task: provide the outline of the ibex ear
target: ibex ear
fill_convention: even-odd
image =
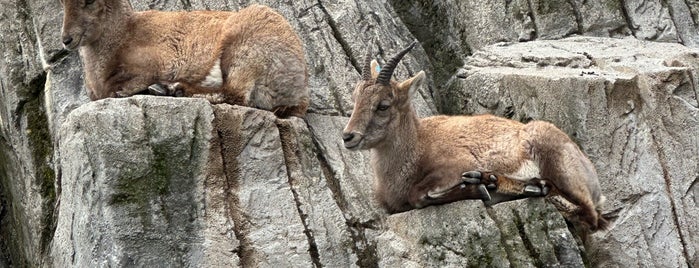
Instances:
[[[371,71],[371,75],[372,79],[376,79],[381,70],[381,68],[376,60],[372,60],[370,66]]]
[[[400,83],[398,86],[401,92],[406,92],[408,93],[408,97],[412,97],[417,91],[424,83],[425,79],[426,76],[424,71],[420,71],[419,73],[411,78]]]

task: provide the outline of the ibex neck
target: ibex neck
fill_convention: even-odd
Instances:
[[[133,29],[131,27],[132,21],[136,16],[130,3],[126,0],[108,0],[105,4],[107,13],[103,21],[98,22],[99,24],[100,35],[94,41],[83,44],[79,49],[85,70],[86,80],[88,87],[93,89],[100,86],[101,81],[100,77],[105,78],[104,71],[109,68],[115,57],[121,56],[116,52],[128,43],[127,38]]]
[[[89,44],[85,44],[89,49],[99,53],[103,50],[112,51],[114,44],[120,44],[124,42],[124,37],[130,32],[134,30],[131,25],[133,24],[132,20],[134,19],[135,13],[129,1],[127,0],[107,0],[105,3],[105,11],[104,20],[99,22],[99,26],[98,29],[101,29],[101,33],[96,42]]]
[[[129,25],[135,14],[135,12],[132,7],[128,0],[116,0],[111,3],[107,3],[107,14],[105,19],[111,23],[108,27],[116,32],[122,32],[129,31]]]
[[[372,159],[375,170],[379,176],[390,180],[397,179],[401,179],[405,180],[414,175],[416,164],[418,160],[421,148],[418,143],[418,136],[419,120],[412,108],[409,112],[401,116],[396,129],[392,129],[383,143],[372,150]]]
[[[105,5],[106,9],[109,14],[108,16],[113,17],[118,16],[129,15],[133,13],[134,11],[130,1],[126,0],[112,0],[110,1],[106,1]]]

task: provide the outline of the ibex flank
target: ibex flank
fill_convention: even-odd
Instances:
[[[411,97],[423,84],[426,74],[422,71],[411,78],[401,82],[392,80],[393,71],[400,60],[416,44],[414,43],[389,60],[381,69],[368,53],[363,68],[363,79],[356,84],[353,94],[354,108],[343,134],[344,146],[351,150],[370,149],[376,181],[374,188],[377,200],[389,213],[393,213],[466,199],[482,199],[488,205],[529,196],[546,196],[571,221],[581,223],[590,230],[605,228],[608,223],[600,214],[599,207],[603,200],[596,170],[591,162],[573,141],[562,131],[550,123],[539,121],[533,121],[526,124],[492,115],[462,116],[436,116],[419,119],[411,104]]]
[[[215,11],[167,12],[155,11],[135,12],[128,0],[62,0],[64,11],[62,42],[67,49],[79,49],[83,64],[88,94],[92,100],[114,97],[125,97],[148,90],[153,94],[179,96],[202,96],[215,103],[222,102],[249,106],[273,111],[279,116],[304,116],[309,100],[307,69],[301,41],[287,21],[272,9],[259,5],[253,5],[236,12]]]

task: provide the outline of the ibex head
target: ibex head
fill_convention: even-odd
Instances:
[[[411,112],[410,98],[424,82],[425,76],[424,71],[402,82],[398,82],[391,80],[395,68],[404,55],[414,47],[417,42],[413,42],[410,46],[401,51],[380,68],[376,60],[371,60],[371,52],[367,53],[362,72],[362,80],[357,83],[352,95],[354,107],[351,117],[343,132],[343,138],[345,147],[352,150],[367,149],[375,147],[384,140],[391,131],[399,131],[399,122],[401,115]]]
[[[104,31],[113,31],[112,27],[120,27],[120,25],[114,25],[107,21],[110,16],[114,13],[120,12],[125,8],[131,9],[130,3],[126,0],[60,0],[63,6],[64,14],[62,33],[62,41],[66,49],[75,49],[79,46],[89,44],[97,40]]]

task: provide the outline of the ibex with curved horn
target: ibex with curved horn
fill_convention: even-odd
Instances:
[[[608,223],[601,215],[598,207],[604,201],[594,166],[574,142],[562,131],[550,123],[539,121],[533,121],[526,124],[491,115],[463,116],[434,116],[419,120],[410,102],[411,97],[423,83],[425,79],[424,71],[402,82],[391,81],[395,67],[404,55],[414,47],[414,43],[388,61],[380,70],[376,61],[370,61],[370,53],[363,66],[362,80],[357,83],[352,96],[355,105],[350,119],[343,133],[344,146],[351,150],[371,149],[372,164],[376,178],[375,191],[376,198],[388,212],[393,213],[466,199],[482,199],[488,205],[529,196],[547,196],[568,219],[583,223],[591,230],[605,228]]]

